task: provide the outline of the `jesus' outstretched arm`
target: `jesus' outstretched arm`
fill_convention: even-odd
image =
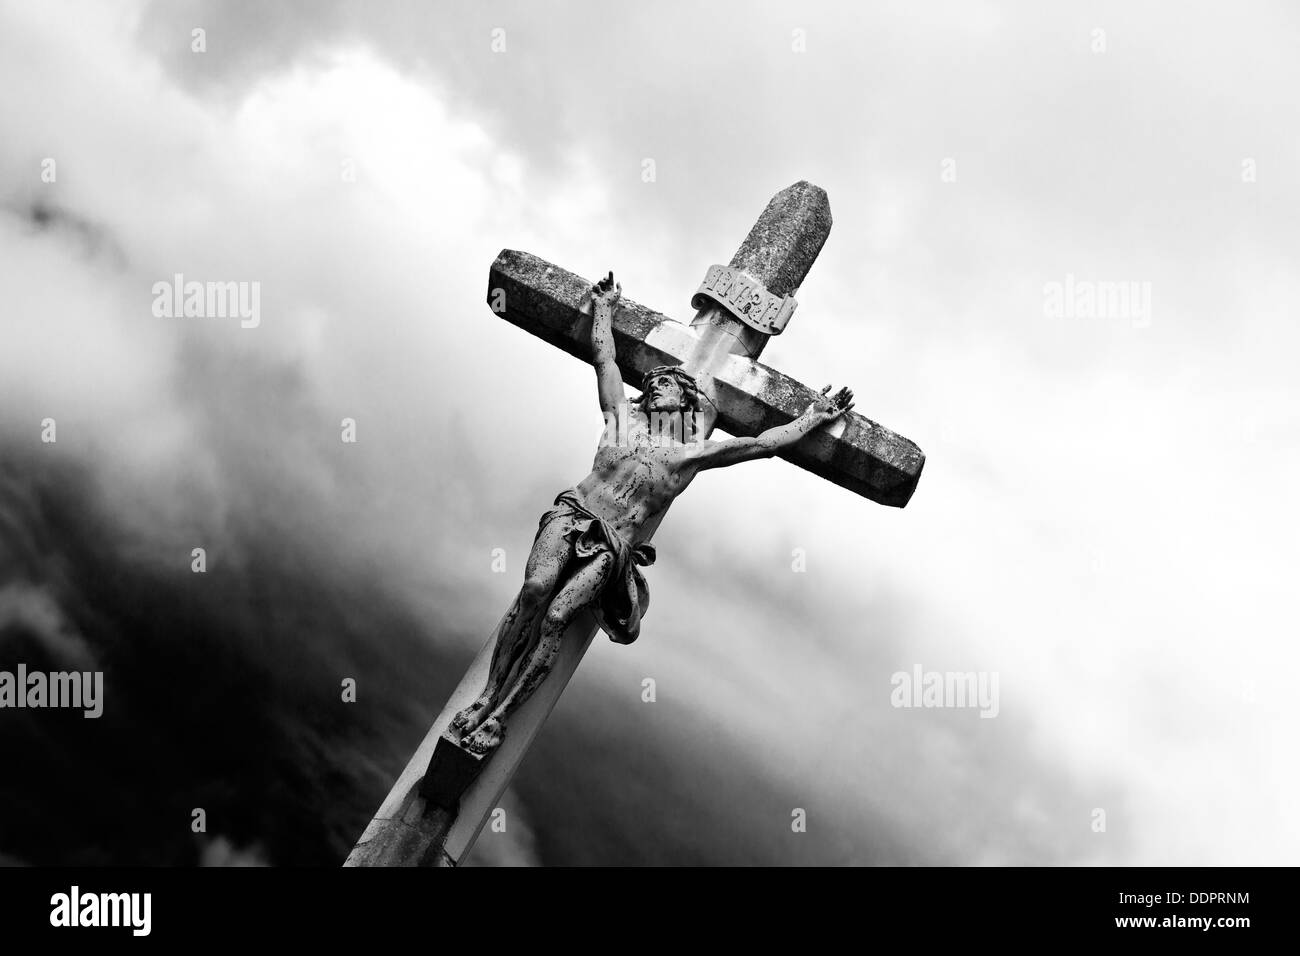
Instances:
[[[598,393],[602,413],[612,413],[624,399],[622,377],[616,363],[616,351],[612,328],[613,309],[621,293],[621,284],[616,283],[611,270],[606,278],[599,281],[592,288],[593,316],[592,333],[593,359],[598,381]]]
[[[771,457],[787,446],[793,445],[814,429],[827,425],[849,412],[853,406],[853,392],[845,387],[833,396],[828,395],[832,386],[827,385],[816,400],[796,419],[785,425],[769,429],[756,436],[731,439],[719,442],[707,441],[703,443],[703,449],[693,456],[698,470],[723,467],[754,459]]]

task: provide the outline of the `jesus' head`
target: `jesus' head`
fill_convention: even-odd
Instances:
[[[660,366],[650,370],[643,378],[642,394],[635,402],[647,416],[652,412],[665,413],[679,412],[692,413],[698,410],[700,404],[698,387],[694,378],[678,366]]]

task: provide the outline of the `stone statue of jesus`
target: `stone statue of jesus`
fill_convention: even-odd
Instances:
[[[607,423],[590,474],[576,486],[561,493],[541,520],[526,566],[525,581],[499,629],[485,689],[473,704],[457,713],[449,727],[468,751],[485,756],[501,744],[510,715],[526,700],[551,669],[567,626],[581,610],[591,607],[602,629],[618,644],[636,640],[649,594],[639,566],[654,563],[654,547],[643,539],[650,522],[682,492],[700,471],[772,456],[814,430],[835,421],[853,408],[853,394],[847,388],[830,397],[831,385],[796,420],[757,435],[720,441],[703,439],[700,400],[708,401],[695,380],[680,367],[658,367],[645,374],[640,398],[628,403],[616,361],[611,316],[622,290],[611,273],[591,288],[594,311],[592,337],[599,401]]]

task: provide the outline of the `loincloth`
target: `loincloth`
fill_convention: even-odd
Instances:
[[[601,628],[615,643],[630,644],[638,638],[641,619],[648,608],[648,587],[639,567],[655,563],[655,547],[647,542],[633,546],[606,521],[583,507],[575,489],[568,489],[556,496],[553,507],[541,517],[535,541],[550,522],[567,515],[577,519],[564,537],[571,545],[571,560],[584,563],[606,553],[613,555],[613,564],[592,610]],[[568,570],[556,587],[557,591],[572,572]]]

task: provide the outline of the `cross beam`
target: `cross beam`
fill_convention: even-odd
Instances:
[[[904,507],[917,487],[925,456],[915,443],[853,411],[830,428],[815,431],[777,456],[879,504]],[[587,301],[592,282],[528,253],[505,250],[494,260],[489,277],[489,302],[505,300],[501,317],[587,363],[592,362],[591,318]],[[815,391],[781,372],[742,354],[721,355],[709,371],[716,387],[712,397],[718,409],[716,426],[736,437],[751,436],[796,419],[814,398]],[[692,365],[700,344],[696,330],[622,296],[615,311],[613,323],[618,365],[626,383],[639,387],[646,372],[659,365]]]
[[[644,371],[658,365],[684,365],[717,409],[706,417],[705,434],[716,426],[742,437],[794,419],[812,399],[814,391],[756,360],[770,337],[783,329],[794,305],[793,298],[829,234],[831,216],[825,191],[802,181],[774,196],[726,268],[711,269],[693,303],[699,308],[689,327],[624,298],[618,303],[613,322],[618,362],[624,381],[640,386]],[[502,622],[488,640],[345,862],[345,866],[455,866],[463,860],[597,632],[593,615],[584,610],[568,627],[549,675],[508,721],[504,742],[485,760],[474,760],[445,729],[453,715],[476,697],[483,685]],[[858,415],[851,415],[781,453],[789,461],[874,501],[899,507],[907,503],[918,482],[925,456],[912,442]],[[584,298],[592,283],[529,254],[504,250],[489,272],[488,304],[510,322],[590,363],[590,318]],[[649,540],[665,511],[646,522],[641,539]]]

